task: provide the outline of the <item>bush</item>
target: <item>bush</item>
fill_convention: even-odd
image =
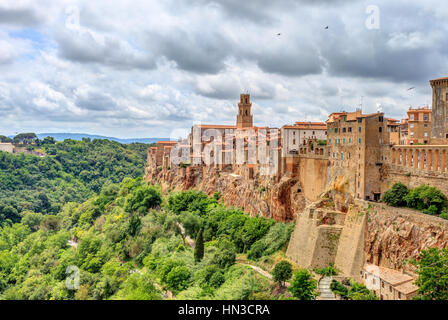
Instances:
[[[438,189],[434,187],[427,185],[422,185],[418,187],[411,190],[405,198],[408,207],[417,209],[421,211],[426,210],[424,209],[431,210],[427,212],[434,214],[438,214],[446,204],[447,200],[445,195]],[[435,206],[435,208],[428,209],[432,206]]]
[[[147,185],[142,185],[133,190],[126,203],[125,210],[128,212],[136,212],[140,214],[145,214],[150,208],[154,208],[160,205],[162,198],[160,193],[155,187]]]
[[[166,283],[169,289],[177,292],[180,291],[184,290],[189,287],[190,281],[189,282],[190,278],[191,275],[189,269],[185,266],[177,266],[173,268],[172,268],[168,274],[167,274],[165,283]]]
[[[404,206],[406,206],[407,203],[405,199],[409,192],[409,189],[403,184],[399,182],[400,183],[395,183],[392,187],[392,188],[385,192],[383,196],[383,201],[389,205],[397,207]]]
[[[264,250],[265,247],[263,242],[260,240],[259,240],[252,245],[250,250],[248,252],[247,257],[248,259],[256,261],[263,256]]]
[[[221,239],[223,240],[220,240],[218,245],[218,249],[215,253],[212,260],[215,265],[216,263],[219,267],[223,268],[226,268],[232,266],[235,262],[236,256],[236,252],[235,247],[232,242],[226,239]]]
[[[343,284],[338,281],[333,279],[330,285],[330,288],[334,294],[341,296],[344,299],[346,299],[348,295],[348,290]]]
[[[294,297],[300,300],[311,300],[315,299],[318,295],[317,288],[317,280],[313,279],[311,273],[307,270],[303,269],[298,271],[294,273],[294,277],[289,288],[288,289]]]
[[[177,193],[170,194],[168,201],[168,208],[175,213],[179,214],[184,211],[194,212],[198,212],[204,214],[209,204],[213,203],[217,203],[217,199],[209,199],[207,195],[200,191],[192,190],[188,190]]]
[[[337,269],[333,266],[335,265],[331,263],[330,264],[328,267],[322,268],[318,268],[314,269],[314,272],[317,274],[324,276],[330,276],[337,275],[338,273]]]

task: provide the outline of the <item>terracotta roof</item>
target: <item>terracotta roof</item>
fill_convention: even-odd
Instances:
[[[394,286],[397,285],[410,281],[414,281],[412,277],[403,273],[402,272],[391,269],[370,264],[365,267],[365,270],[370,273],[379,276],[381,280],[383,280],[388,283]]]
[[[396,290],[404,294],[408,294],[416,292],[418,289],[418,287],[417,286],[413,284],[413,281],[410,281],[403,283],[394,287]]]
[[[223,129],[227,128],[232,129],[238,128],[236,126],[232,125],[217,125],[203,124],[202,126],[202,124],[198,126],[201,128],[218,128],[220,129],[225,128]]]
[[[327,130],[327,126],[326,124],[311,126],[312,127],[305,125],[299,125],[295,124],[297,125],[286,125],[281,128],[288,129],[292,129],[309,130]]]
[[[176,141],[157,141],[157,144],[168,145],[173,145],[179,143]]]
[[[430,81],[446,80],[448,80],[448,77],[441,77],[443,78],[439,78],[431,80]]]

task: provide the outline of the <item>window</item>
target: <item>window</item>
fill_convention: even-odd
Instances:
[[[427,128],[428,126],[428,124],[424,124],[424,127]]]
[[[335,128],[334,131],[336,134],[338,132],[338,128]]]
[[[361,123],[362,122],[362,118],[358,118],[358,123]]]
[[[426,113],[424,115],[424,121],[429,121],[429,115],[430,114]]]
[[[414,124],[412,124],[414,123],[410,124],[410,128],[414,128]]]
[[[341,160],[343,160],[343,152],[341,152]]]
[[[296,143],[296,140],[294,138],[293,140],[293,145],[297,144]]]
[[[293,135],[296,135],[296,131],[293,131]]]
[[[348,132],[352,132],[352,127],[348,127]]]
[[[379,122],[383,122],[383,116],[379,116],[378,120]]]
[[[349,143],[351,143],[351,138],[349,138]]]
[[[448,100],[448,91],[446,94],[446,100]]]
[[[410,114],[409,118],[410,116],[410,120],[414,120],[415,116],[414,118],[414,114]]]
[[[363,130],[361,129],[363,128],[359,127],[358,130],[360,132]]]
[[[331,144],[331,139],[329,139],[329,144]]]
[[[410,135],[413,136],[414,136],[414,132],[411,132]]]
[[[402,293],[398,292],[398,299],[401,299],[401,294]]]
[[[345,144],[345,137],[343,140],[343,144]]]
[[[428,133],[426,132],[424,132],[424,137],[427,137],[428,135]]]
[[[382,127],[380,127],[378,128],[380,133],[382,132]]]
[[[343,133],[346,133],[346,128],[345,127],[342,129]]]
[[[312,135],[315,135],[315,131],[312,131]]]
[[[392,292],[392,285],[389,285],[389,291]]]
[[[359,138],[359,144],[361,144],[361,138]]]

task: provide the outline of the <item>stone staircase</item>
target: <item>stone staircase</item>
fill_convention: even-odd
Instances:
[[[331,277],[324,277],[319,281],[318,286],[319,295],[317,298],[317,300],[336,300],[336,298],[332,291],[331,292],[330,286],[332,279]]]

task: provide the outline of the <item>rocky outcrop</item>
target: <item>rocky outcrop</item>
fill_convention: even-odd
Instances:
[[[262,216],[285,222],[294,220],[297,213],[302,211],[308,202],[301,191],[301,187],[298,179],[287,174],[279,179],[272,176],[261,174],[252,168],[243,166],[233,168],[229,166],[220,169],[216,167],[195,167],[164,169],[148,166],[145,177],[147,181],[161,185],[164,192],[194,189],[200,190],[210,195],[216,192],[220,193],[225,205],[239,207],[253,216]]]
[[[400,269],[411,271],[415,268],[407,262],[411,259],[416,258],[421,250],[433,247],[443,248],[447,246],[448,242],[448,221],[437,217],[428,215],[412,210],[404,208],[396,208],[380,204],[371,204],[367,210],[368,216],[364,248],[367,262],[377,265],[399,270]]]

